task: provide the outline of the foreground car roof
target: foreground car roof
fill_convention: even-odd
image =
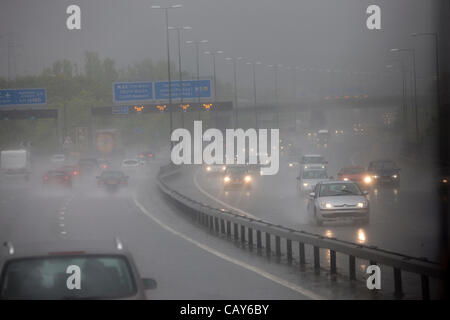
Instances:
[[[8,252],[10,247],[6,245],[2,241],[2,247],[0,251],[0,260],[6,259],[7,260],[19,258],[48,256],[61,254],[74,255],[78,254],[81,255],[104,254],[119,255],[117,254],[128,255],[127,251],[119,240],[116,243],[113,238],[111,241],[84,241],[86,240],[75,241],[71,240],[67,241],[62,240],[57,242],[44,242],[22,243],[12,243],[13,255]]]

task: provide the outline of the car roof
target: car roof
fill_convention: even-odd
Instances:
[[[318,171],[326,172],[327,170],[324,168],[313,167],[309,167],[307,168],[302,170],[302,172]]]
[[[83,255],[106,254],[116,255],[121,254],[125,255],[129,254],[127,250],[119,239],[113,239],[110,241],[106,241],[68,240],[60,240],[56,242],[29,242],[25,243],[21,242],[11,244],[7,242],[3,243],[0,251],[0,255],[2,259],[6,258],[6,260],[20,258],[49,256],[60,255]],[[9,253],[9,248],[13,248],[13,254]]]
[[[395,164],[395,161],[391,159],[377,159],[379,160],[375,160],[371,161],[371,163],[384,162],[394,162]]]
[[[307,154],[303,155],[303,157],[323,157],[323,155],[315,154]]]
[[[324,184],[350,184],[348,183],[352,184],[356,184],[355,182],[349,181],[333,180],[329,180],[327,181],[323,181],[319,183]]]

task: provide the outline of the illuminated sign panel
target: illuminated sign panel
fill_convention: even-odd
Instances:
[[[118,115],[139,114],[161,112],[166,112],[170,111],[175,112],[214,111],[229,111],[233,109],[233,105],[232,102],[215,102],[201,103],[195,102],[197,103],[173,104],[147,104],[116,106],[94,107],[91,109],[92,115],[104,116],[109,115]]]

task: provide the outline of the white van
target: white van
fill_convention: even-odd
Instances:
[[[27,181],[31,173],[30,158],[30,153],[26,150],[3,150],[0,154],[0,165],[1,171],[4,175],[11,176],[23,176]]]

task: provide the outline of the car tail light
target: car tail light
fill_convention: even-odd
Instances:
[[[73,174],[74,175],[78,175],[78,171],[74,171]]]
[[[105,168],[106,170],[107,166],[106,164],[102,166],[104,167],[102,168]]]
[[[101,180],[100,179],[99,184],[104,184],[104,181]]]
[[[147,155],[150,157],[152,157],[152,153],[151,153]]]
[[[120,183],[121,184],[126,184],[126,181],[125,180],[121,180]]]
[[[48,180],[48,176],[44,176],[44,180]]]

